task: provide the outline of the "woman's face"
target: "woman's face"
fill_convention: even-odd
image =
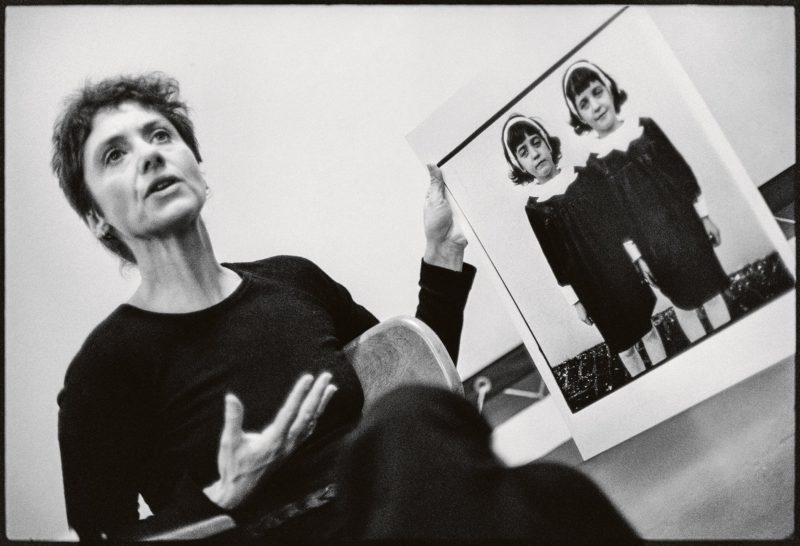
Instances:
[[[518,163],[525,171],[536,179],[541,182],[548,180],[555,174],[556,168],[551,151],[544,138],[537,133],[526,133],[525,138],[514,150]]]
[[[129,101],[112,108],[101,110],[94,116],[91,132],[84,145],[84,176],[89,189],[100,210],[102,219],[113,227],[120,238],[129,243],[137,239],[152,239],[166,236],[197,218],[205,199],[205,184],[196,159],[175,128],[164,116],[133,101]]]
[[[586,89],[575,97],[574,104],[582,120],[594,130],[602,137],[612,132],[617,126],[617,115],[612,94],[601,82],[596,80],[591,82]]]

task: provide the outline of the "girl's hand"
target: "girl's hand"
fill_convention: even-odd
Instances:
[[[464,247],[468,244],[465,236],[454,220],[451,207],[445,196],[445,187],[442,173],[440,169],[434,165],[429,164],[430,183],[424,208],[424,224],[427,243],[424,259],[428,264],[439,266],[458,271],[462,271]]]
[[[655,278],[652,272],[646,262],[643,258],[639,258],[633,263],[646,283],[651,286],[657,286]]]
[[[580,320],[589,326],[593,325],[593,320],[589,316],[582,303],[579,301],[574,304],[574,307]]]
[[[707,235],[713,246],[719,246],[721,243],[721,234],[719,229],[708,216],[702,218],[703,225],[707,234]]]
[[[219,480],[205,488],[204,492],[210,500],[226,510],[234,509],[254,490],[263,476],[271,472],[293,452],[313,431],[317,421],[337,388],[330,384],[331,374],[325,371],[315,381],[312,375],[306,374],[298,380],[273,422],[259,432],[243,432],[242,427],[244,409],[240,400],[233,393],[225,396],[225,418],[218,455]]]

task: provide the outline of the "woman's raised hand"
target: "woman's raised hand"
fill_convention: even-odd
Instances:
[[[464,249],[467,244],[467,240],[460,228],[454,220],[451,207],[445,196],[445,187],[442,173],[440,169],[434,165],[428,164],[428,169],[430,177],[430,184],[426,198],[423,217],[427,244],[424,259],[429,264],[460,271],[462,270]]]
[[[240,400],[233,393],[225,396],[225,417],[218,455],[219,480],[205,488],[204,492],[211,501],[228,510],[238,506],[256,487],[261,479],[287,458],[313,431],[317,421],[337,388],[330,384],[331,374],[325,371],[314,380],[312,375],[306,374],[297,381],[273,422],[259,432],[243,432],[242,427],[244,409]]]

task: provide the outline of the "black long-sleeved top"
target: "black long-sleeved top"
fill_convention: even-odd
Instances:
[[[295,257],[281,256],[250,263],[224,264],[244,279],[234,293],[214,306],[195,312],[176,314],[154,313],[124,303],[94,329],[68,368],[63,389],[59,395],[59,436],[68,522],[83,539],[140,535],[223,512],[203,495],[202,488],[219,478],[216,459],[223,422],[224,393],[233,392],[244,402],[244,430],[259,430],[272,421],[294,383],[303,373],[329,370],[338,389],[311,436],[248,500],[241,509],[278,507],[330,482],[340,439],[359,421],[364,396],[357,377],[340,350],[346,343],[377,323],[377,318],[352,300],[349,293],[310,261]],[[422,263],[417,316],[435,330],[455,361],[457,354],[465,302],[476,270],[466,263],[461,273]],[[139,492],[156,516],[140,522],[137,509]]]

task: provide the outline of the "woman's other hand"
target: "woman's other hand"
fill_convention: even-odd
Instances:
[[[719,229],[711,219],[707,216],[702,218],[703,225],[709,239],[713,246],[719,246],[721,243],[721,234]]]
[[[574,303],[574,307],[580,320],[589,326],[593,325],[593,320],[589,316],[585,308],[582,303],[579,301]]]
[[[424,209],[424,223],[426,239],[426,248],[424,259],[426,263],[458,271],[462,271],[464,249],[467,244],[466,238],[454,219],[451,207],[445,196],[445,187],[442,173],[440,169],[434,165],[429,164],[430,185],[427,194]]]
[[[646,262],[643,258],[639,258],[634,262],[635,266],[646,283],[651,286],[657,286],[655,278],[651,270]]]
[[[244,409],[240,400],[233,393],[225,396],[225,415],[218,456],[219,480],[205,488],[204,492],[209,499],[224,509],[229,510],[239,505],[255,488],[264,475],[270,473],[294,451],[313,431],[317,421],[337,388],[330,384],[332,374],[325,372],[315,379],[309,373],[298,380],[273,422],[259,432],[243,432],[242,427]]]

